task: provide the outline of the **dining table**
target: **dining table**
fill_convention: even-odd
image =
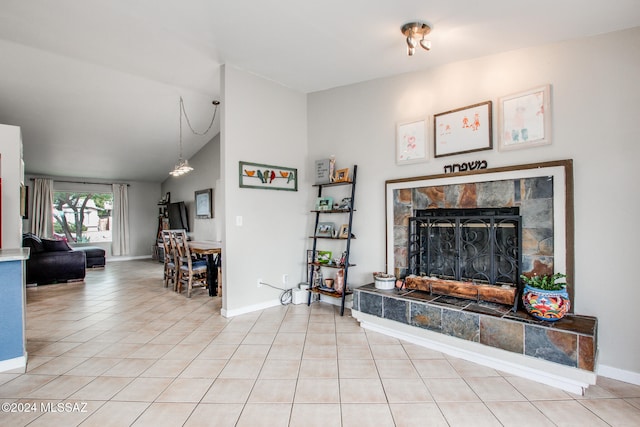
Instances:
[[[222,242],[218,241],[188,241],[189,248],[192,253],[202,256],[207,260],[207,281],[209,289],[209,296],[222,296],[222,272],[221,268],[222,246]]]

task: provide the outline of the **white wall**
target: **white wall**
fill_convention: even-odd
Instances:
[[[220,240],[222,224],[220,220],[222,213],[218,212],[222,204],[216,187],[220,178],[220,135],[217,134],[201,149],[189,159],[189,163],[195,170],[185,175],[178,177],[169,176],[162,184],[162,194],[171,193],[171,202],[185,201],[187,207],[190,236],[193,240]],[[195,218],[195,191],[204,190],[212,187],[214,194],[213,219],[201,219]]]
[[[640,199],[634,191],[640,176],[636,162],[640,154],[636,125],[640,112],[640,85],[636,82],[640,71],[640,28],[586,39],[525,49],[453,64],[438,68],[310,94],[308,98],[309,158],[305,168],[311,169],[313,160],[335,154],[339,165],[359,164],[354,232],[359,238],[352,243],[352,256],[358,267],[350,269],[351,281],[370,282],[371,272],[385,268],[384,181],[389,179],[442,173],[444,165],[484,159],[493,167],[562,159],[574,159],[575,177],[575,310],[578,314],[598,316],[599,322],[599,342],[601,371],[640,382],[640,335],[633,330],[640,319],[636,305],[640,298],[640,288],[635,282],[636,249],[640,233],[633,224],[640,207]],[[509,152],[487,151],[434,159],[431,146],[431,160],[426,163],[402,166],[395,165],[395,124],[406,120],[429,116],[430,124],[434,114],[518,92],[548,83],[552,85],[553,145]],[[494,107],[494,125],[498,113]],[[494,133],[494,148],[498,142]]]
[[[299,178],[297,192],[260,189],[239,188],[239,161],[245,161],[294,168],[304,174],[309,163],[307,155],[307,129],[306,96],[226,64],[222,69],[221,151],[224,194],[223,243],[224,247],[223,264],[223,314],[231,315],[278,303],[279,291],[266,287],[257,288],[257,278],[281,287],[290,287],[299,284],[305,259],[304,250],[308,241],[305,226],[310,207],[307,203],[309,183],[303,174]],[[289,283],[283,286],[282,275],[288,273]],[[237,216],[242,218],[242,226],[236,225]]]
[[[21,164],[22,156],[22,139],[20,127],[8,125],[0,125],[0,177],[2,180],[1,192],[2,208],[1,214],[1,245],[2,249],[13,249],[21,247],[22,238],[21,237],[22,232],[20,210],[20,186],[23,181],[23,172]]]

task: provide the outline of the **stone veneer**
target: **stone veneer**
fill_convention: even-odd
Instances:
[[[595,371],[597,344],[597,321],[595,317],[575,315],[570,314],[555,323],[536,320],[523,311],[513,312],[509,307],[491,303],[466,300],[448,296],[429,295],[425,292],[414,290],[399,290],[384,291],[376,289],[372,283],[358,288],[354,289],[353,310],[367,314],[488,346],[506,351],[592,372]]]
[[[483,182],[400,189],[393,192],[394,232],[394,270],[396,277],[407,277],[408,256],[409,218],[413,216],[416,209],[450,208],[486,208],[519,207],[522,220],[522,273],[553,274],[554,270],[553,225],[553,177],[543,177],[523,178]]]

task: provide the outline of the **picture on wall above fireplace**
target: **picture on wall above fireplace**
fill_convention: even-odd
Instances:
[[[519,93],[501,97],[498,104],[498,147],[500,151],[510,150],[551,144],[550,84]]]
[[[439,157],[492,149],[492,101],[488,101],[434,115],[434,156]]]

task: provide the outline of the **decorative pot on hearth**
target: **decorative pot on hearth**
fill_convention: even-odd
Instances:
[[[557,273],[556,274],[541,276],[534,275],[530,277],[524,275],[520,276],[525,284],[523,291],[522,298],[523,304],[528,313],[535,318],[546,321],[557,321],[564,317],[570,308],[570,302],[568,293],[566,289],[567,284],[558,282],[558,280],[565,278],[565,274]]]

